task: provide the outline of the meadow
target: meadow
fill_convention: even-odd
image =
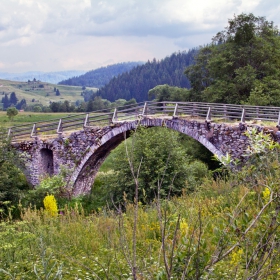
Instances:
[[[127,200],[124,192],[124,204],[111,207],[105,206],[89,211],[84,202],[95,196],[95,188],[88,198],[78,197],[69,201],[60,198],[49,207],[36,207],[31,204],[27,205],[19,201],[17,208],[19,212],[15,218],[13,209],[8,202],[1,201],[2,205],[11,211],[0,213],[0,279],[6,280],[61,279],[134,279],[229,279],[279,279],[280,275],[279,189],[280,171],[280,146],[261,134],[252,145],[252,159],[242,169],[232,170],[226,167],[222,168],[218,177],[204,179],[194,192],[183,193],[181,197],[165,198],[161,197],[160,184],[155,197],[151,203],[144,205],[135,198],[134,202]],[[25,123],[29,118],[33,121],[49,118],[60,117],[66,114],[24,113],[16,116],[13,124]],[[110,172],[113,152],[100,170],[103,172]],[[5,119],[4,113],[0,114],[1,122]],[[43,204],[43,197],[36,203]],[[261,150],[266,152],[255,153]]]
[[[125,212],[120,209],[110,210],[105,208],[86,216],[83,209],[78,203],[71,208],[65,205],[56,213],[29,207],[21,210],[21,219],[17,221],[7,219],[0,224],[0,275],[1,279],[131,279],[277,279],[280,275],[279,263],[280,259],[277,232],[277,227],[273,225],[273,234],[265,234],[272,220],[275,207],[269,197],[271,192],[253,191],[247,186],[242,186],[232,189],[231,182],[219,181],[205,181],[198,192],[169,200],[155,199],[151,205],[132,204],[127,203]],[[270,249],[263,257],[263,246],[266,244]],[[248,278],[257,272],[258,278]]]
[[[81,95],[82,87],[76,86],[69,86],[52,84],[38,81],[34,82],[33,81],[27,82],[20,82],[5,80],[0,80],[0,97],[10,93],[14,91],[19,101],[24,98],[28,105],[33,104],[41,104],[45,106],[49,106],[50,102],[65,102],[63,101],[75,102],[78,100],[82,101],[84,100]],[[58,89],[60,93],[58,97],[53,89]],[[98,89],[88,87],[87,89],[95,91]]]
[[[79,114],[77,113],[52,113],[54,112],[49,113],[29,112],[18,112],[18,116],[17,114],[11,121],[8,117],[6,111],[0,111],[0,122],[1,126],[7,128],[13,126],[19,126],[24,124],[33,123],[44,121],[48,121],[58,119],[72,115]]]

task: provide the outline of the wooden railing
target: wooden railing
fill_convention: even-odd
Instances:
[[[241,105],[214,103],[186,102],[155,102],[151,101],[116,108],[112,111],[98,111],[82,114],[75,114],[59,119],[31,124],[10,127],[8,131],[8,136],[17,141],[27,137],[35,137],[41,134],[59,134],[65,131],[70,131],[93,127],[100,127],[120,122],[130,121],[147,116],[155,115],[175,118],[180,116],[183,117],[202,118],[207,121],[226,120],[234,120],[242,122],[256,120],[275,122],[276,127],[280,126],[280,107],[251,106],[247,105]]]

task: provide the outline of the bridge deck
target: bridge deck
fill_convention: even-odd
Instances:
[[[99,111],[83,114],[71,115],[71,116],[46,122],[40,122],[32,124],[10,127],[8,133],[13,142],[27,140],[31,137],[41,136],[39,138],[48,138],[55,134],[67,133],[68,134],[74,131],[94,127],[102,127],[118,123],[137,120],[146,117],[158,117],[171,118],[180,116],[180,118],[190,118],[200,120],[231,123],[264,121],[268,122],[272,122],[271,126],[280,126],[280,107],[251,106],[247,105],[222,104],[216,103],[182,102],[148,102],[117,108],[113,111],[107,112]]]

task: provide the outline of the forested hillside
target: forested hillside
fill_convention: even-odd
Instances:
[[[116,77],[121,74],[129,71],[140,64],[143,64],[140,62],[128,62],[126,63],[120,63],[103,67],[93,70],[90,71],[80,76],[78,76],[64,80],[58,83],[58,84],[65,85],[77,86],[94,87],[100,88],[101,87],[108,83],[113,77]]]
[[[112,102],[118,99],[124,99],[128,100],[135,98],[137,102],[148,100],[148,91],[158,85],[166,84],[172,86],[187,88],[191,87],[189,81],[184,74],[184,71],[186,67],[192,64],[196,50],[193,49],[187,52],[181,52],[175,53],[168,57],[159,61],[153,60],[154,61],[149,61],[143,65],[133,68],[130,72],[124,73],[118,77],[113,78],[110,82],[99,90],[98,93],[102,98],[107,99]]]
[[[192,86],[189,96],[189,100],[240,104],[244,103],[252,105],[269,105],[280,106],[280,44],[279,29],[273,23],[266,20],[265,17],[257,17],[252,14],[242,14],[230,19],[226,28],[214,36],[212,43],[200,49],[195,59],[195,63],[186,69],[186,74],[190,81]]]

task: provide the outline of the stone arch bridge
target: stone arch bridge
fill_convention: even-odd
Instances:
[[[35,186],[39,184],[41,178],[46,174],[52,175],[58,174],[64,165],[69,171],[66,186],[74,197],[89,192],[99,168],[112,149],[119,145],[134,130],[140,125],[147,127],[161,127],[174,130],[187,135],[198,141],[219,158],[228,154],[233,158],[238,158],[242,160],[242,155],[249,144],[245,131],[254,127],[259,131],[263,131],[271,134],[275,141],[280,142],[279,121],[280,107],[266,107],[231,105],[208,103],[180,102],[147,102],[117,109],[112,112],[95,112],[79,115],[71,115],[63,119],[37,123],[31,125],[9,128],[9,135],[12,140],[12,144],[21,154],[25,158],[26,166],[25,172],[30,183]],[[274,128],[269,128],[260,123],[265,121],[276,122]]]

